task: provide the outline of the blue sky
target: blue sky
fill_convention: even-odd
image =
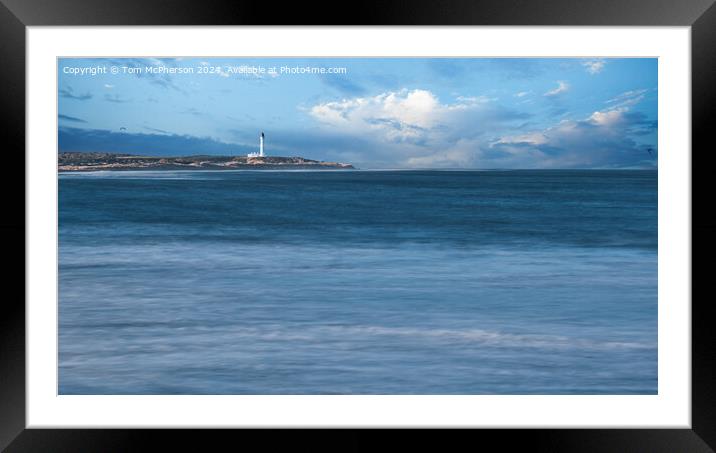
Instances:
[[[544,59],[504,58],[449,59],[401,58],[280,58],[143,58],[139,59],[60,59],[58,71],[58,135],[60,151],[100,151],[150,155],[178,155],[207,154],[240,155],[257,150],[259,132],[266,133],[266,153],[278,156],[301,156],[311,159],[348,162],[363,168],[652,168],[656,166],[657,144],[657,60],[596,58]],[[296,68],[314,68],[311,73],[297,73]]]

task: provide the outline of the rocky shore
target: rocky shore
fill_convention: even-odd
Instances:
[[[274,156],[256,157],[234,156],[212,156],[204,155],[177,157],[159,157],[106,153],[64,152],[58,154],[58,170],[62,172],[81,171],[114,170],[220,170],[243,169],[259,170],[264,169],[355,169],[352,165],[345,163],[329,162],[312,160],[299,157],[280,157]]]

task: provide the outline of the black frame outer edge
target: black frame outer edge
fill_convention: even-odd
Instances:
[[[712,4],[710,8],[692,24],[692,151],[691,155],[692,181],[692,333],[692,428],[712,449],[716,450],[716,338],[714,326],[715,312],[711,303],[713,296],[709,297],[705,291],[698,299],[696,289],[706,287],[705,282],[713,279],[710,264],[716,251],[716,213],[710,208],[713,203],[710,196],[714,165],[713,141],[712,136],[713,127],[712,120],[716,111],[716,36],[716,4]],[[700,200],[701,210],[694,209]],[[693,247],[698,238],[699,246]]]
[[[5,270],[2,274],[2,287],[16,290],[5,294],[0,313],[0,363],[0,449],[25,427],[25,274],[25,254],[24,249],[25,227],[25,200],[18,196],[8,197],[4,201],[3,214],[0,218],[0,233],[5,240],[3,254],[7,258]],[[13,168],[0,179],[0,191],[5,194],[18,194],[20,189],[25,187],[24,175],[25,171],[24,149],[25,137],[25,25],[14,16],[4,5],[0,4],[0,59],[3,67],[0,71],[0,116],[2,124],[3,152],[23,153],[23,159],[13,160]]]
[[[283,2],[279,8],[269,2],[216,0],[202,6],[191,0],[105,0],[101,2],[85,0],[2,0],[25,25],[300,25],[479,25],[590,25],[644,26],[655,25],[690,25],[712,4],[714,0],[553,0],[539,2],[528,0],[444,0],[437,2],[426,0],[367,0],[340,5],[328,0],[314,0],[307,2]]]
[[[647,25],[692,25],[692,149],[701,149],[698,155],[692,152],[692,242],[699,239],[699,248],[692,247],[692,295],[699,286],[693,283],[697,274],[703,283],[709,269],[696,262],[708,263],[715,250],[716,216],[710,209],[694,210],[698,198],[710,202],[708,181],[713,165],[710,117],[714,117],[716,69],[716,7],[711,0],[631,0],[530,2],[526,0],[452,0],[434,4],[424,1],[391,0],[379,3],[372,1],[351,4],[348,9],[323,0],[306,4],[297,2],[278,9],[253,1],[219,1],[203,9],[188,0],[108,1],[96,4],[86,0],[0,0],[0,57],[5,66],[0,72],[0,99],[6,149],[10,152],[25,148],[25,26],[40,25],[311,25],[325,23],[337,25]],[[0,448],[9,452],[34,451],[112,451],[119,449],[148,450],[174,439],[187,448],[205,447],[216,442],[258,441],[267,446],[291,445],[313,450],[317,448],[357,451],[378,446],[375,430],[348,431],[342,430],[321,431],[321,441],[303,432],[281,429],[276,437],[264,431],[198,430],[90,430],[25,430],[25,317],[23,288],[4,300],[0,333]],[[705,302],[692,305],[692,430],[581,430],[451,430],[449,437],[457,443],[497,441],[507,446],[527,446],[533,451],[713,451],[716,446],[716,339],[712,326],[713,312]],[[5,216],[0,217],[0,231],[5,235],[7,256],[17,257],[2,275],[5,288],[17,289],[24,273],[25,253],[18,239],[25,231],[25,199],[5,197]],[[444,446],[446,439],[427,438],[425,431],[380,431],[382,446],[403,446],[410,439],[426,446]],[[4,193],[15,194],[19,186],[25,187],[25,159],[0,180]]]

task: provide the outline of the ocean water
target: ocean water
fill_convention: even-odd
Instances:
[[[349,171],[285,172],[261,171],[140,171],[60,174],[59,180],[59,394],[655,394],[657,390],[657,173],[653,171],[589,171]]]

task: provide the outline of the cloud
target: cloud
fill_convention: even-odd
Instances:
[[[427,155],[411,157],[405,162],[407,167],[414,168],[464,168],[474,166],[475,160],[475,154],[470,146],[456,146],[449,149],[444,149]]]
[[[529,92],[525,91],[520,91],[522,92],[515,93],[514,96],[515,97],[521,98],[529,94]]]
[[[107,59],[108,64],[120,67],[125,67],[141,70],[134,72],[135,76],[141,79],[146,80],[150,83],[168,89],[173,89],[184,94],[188,93],[176,83],[169,73],[161,73],[147,72],[142,69],[148,66],[159,66],[176,67],[181,58],[123,58],[119,59]]]
[[[465,126],[479,119],[490,123],[501,116],[505,119],[511,119],[511,113],[490,105],[490,99],[481,96],[461,97],[454,104],[444,104],[430,91],[420,89],[387,92],[370,97],[359,97],[318,104],[309,109],[310,115],[324,125],[354,135],[371,134],[383,142],[425,144],[438,140],[447,139]]]
[[[85,123],[88,121],[83,120],[83,119],[67,115],[62,114],[58,114],[58,119],[62,120],[79,123]]]
[[[59,151],[109,152],[163,156],[196,155],[201,154],[226,155],[238,155],[253,151],[255,147],[226,143],[217,140],[210,137],[199,137],[186,135],[168,134],[154,134],[119,132],[95,129],[85,129],[62,127],[58,131],[58,145]]]
[[[150,132],[154,132],[162,134],[170,134],[169,132],[164,130],[147,126],[143,126],[144,129],[150,131]]]
[[[430,92],[425,90],[402,91],[385,93],[372,97],[347,99],[340,101],[323,103],[313,106],[310,110],[310,114],[321,123],[342,129],[347,132],[361,132],[365,131],[382,132],[389,141],[400,141],[416,137],[419,132],[438,123],[439,110],[445,110],[438,102],[437,98]]]
[[[111,89],[115,87],[115,85],[109,84],[104,84],[104,87],[108,89]]]
[[[109,102],[116,103],[126,103],[131,102],[131,99],[128,99],[116,94],[105,94],[104,96],[104,100]]]
[[[586,69],[588,73],[594,75],[600,73],[604,68],[606,64],[606,61],[602,59],[593,59],[587,60],[582,62],[582,64]]]
[[[547,143],[548,139],[542,132],[533,132],[529,133],[512,136],[503,137],[494,142],[496,144],[520,144],[541,145]]]
[[[365,92],[364,88],[345,76],[336,74],[322,74],[318,76],[325,85],[335,89],[342,93],[350,95],[359,95]]]
[[[557,88],[551,90],[544,93],[544,96],[548,97],[552,97],[560,95],[568,91],[570,87],[566,82],[562,81],[557,81],[558,86],[557,87]]]
[[[605,103],[610,104],[612,109],[618,108],[629,107],[637,104],[643,100],[648,90],[646,89],[640,89],[636,90],[632,90],[622,93],[614,98],[610,99]]]
[[[206,115],[205,114],[197,109],[192,107],[181,111],[178,113],[182,114],[186,114],[191,115],[198,117]]]
[[[628,107],[617,107],[594,112],[586,118],[579,120],[564,120],[546,129],[510,136],[504,136],[481,148],[478,160],[500,168],[596,168],[651,167],[656,165],[656,161],[648,150],[655,147],[639,141],[638,137],[654,133],[657,128],[657,121],[648,119],[642,112],[631,112]]]
[[[648,151],[648,144],[658,125],[642,113],[629,110],[641,94],[638,90],[616,98],[614,104],[578,120],[563,120],[540,129],[525,120],[529,115],[504,108],[494,99],[481,96],[463,96],[450,103],[441,102],[433,92],[420,89],[404,89],[371,96],[362,96],[315,104],[306,112],[319,123],[317,138],[322,132],[327,139],[316,142],[316,149],[330,149],[332,153],[361,167],[457,168],[598,168],[647,167],[655,166],[655,161]],[[336,136],[342,137],[341,142],[332,143]],[[564,83],[556,88],[566,90]],[[361,146],[352,146],[359,139]]]
[[[369,140],[373,144],[365,148],[370,155],[362,155],[362,161],[376,165],[411,167],[432,165],[449,166],[464,166],[469,164],[474,142],[493,129],[502,128],[517,120],[523,121],[529,114],[512,111],[496,104],[493,99],[482,96],[461,96],[453,103],[442,103],[434,93],[421,89],[404,89],[366,97],[357,97],[316,104],[307,110],[310,116],[318,121],[324,131]]]
[[[70,86],[65,88],[58,91],[60,97],[69,99],[78,100],[82,101],[91,99],[93,97],[91,93],[88,92],[83,94],[75,94]]]
[[[474,105],[479,104],[483,104],[489,102],[496,101],[498,98],[492,98],[485,96],[457,96],[456,99],[458,101],[465,104],[470,104]]]

